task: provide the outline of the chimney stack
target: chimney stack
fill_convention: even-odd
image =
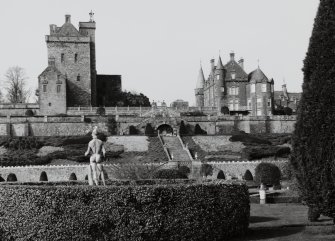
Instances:
[[[65,22],[67,23],[71,23],[71,15],[67,14],[66,16],[65,14]]]
[[[230,54],[230,60],[233,61],[235,60],[235,54],[236,53],[232,52]]]
[[[50,24],[49,27],[50,25],[50,35],[54,34],[55,32],[56,34],[56,30],[57,26],[54,24]]]
[[[238,62],[238,63],[243,70],[244,70],[244,60],[245,59],[241,58],[240,59]]]

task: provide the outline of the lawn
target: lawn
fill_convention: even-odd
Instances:
[[[292,241],[290,240],[299,241],[312,241],[335,240],[335,226],[334,226],[331,218],[322,216],[318,222],[309,222],[307,219],[307,207],[300,204],[267,204],[263,205],[255,204],[251,204],[250,217],[250,221],[248,235],[245,237],[234,239],[234,241],[251,240],[261,240]]]

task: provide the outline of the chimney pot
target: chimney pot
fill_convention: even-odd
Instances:
[[[244,70],[244,60],[245,59],[241,58],[240,59],[238,62],[238,63],[243,70]]]
[[[71,15],[67,14],[66,16],[65,14],[65,22],[67,23],[71,23]]]
[[[234,61],[235,57],[235,53],[233,51],[232,53],[231,51],[230,56],[231,61]]]

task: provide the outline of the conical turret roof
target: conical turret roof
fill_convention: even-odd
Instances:
[[[269,82],[269,80],[259,67],[258,68],[249,74],[248,78],[249,82],[261,83],[264,82]]]
[[[216,68],[217,69],[221,70],[225,68],[224,67],[222,63],[221,57],[219,55],[218,62]]]
[[[201,66],[200,68],[198,78],[196,88],[203,88],[204,86],[205,80],[203,70]]]

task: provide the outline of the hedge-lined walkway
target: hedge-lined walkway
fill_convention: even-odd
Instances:
[[[312,241],[335,240],[335,226],[334,226],[331,218],[321,216],[318,222],[309,222],[307,218],[307,207],[300,204],[269,204],[263,205],[255,204],[251,204],[250,217],[250,221],[248,234],[245,238],[234,239],[234,241],[251,240],[266,240],[270,241],[274,240],[279,241],[292,241],[290,240],[299,241]]]

